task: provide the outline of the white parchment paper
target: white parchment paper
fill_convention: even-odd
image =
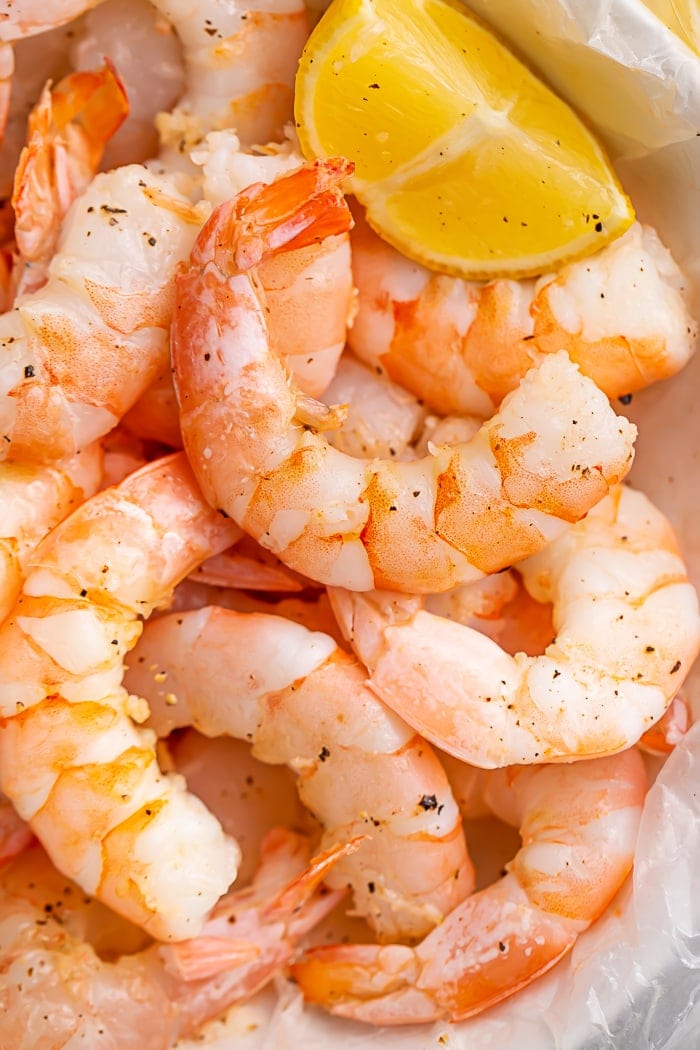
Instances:
[[[333,1019],[303,1007],[292,986],[283,984],[211,1026],[204,1040],[180,1044],[190,1050],[205,1046],[212,1050],[321,1050],[342,1046],[344,1050],[510,1050],[689,1050],[700,1045],[700,722],[670,757],[647,797],[633,878],[599,922],[579,939],[572,954],[545,978],[506,1003],[469,1022],[380,1031]],[[600,131],[641,219],[653,223],[690,278],[698,312],[700,293],[700,61],[637,0],[470,0],[470,6],[501,32]],[[633,480],[669,515],[678,530],[695,584],[700,586],[700,527],[697,522],[700,484],[700,354],[679,377],[636,396],[628,412],[641,428]],[[687,685],[696,716],[700,718],[700,676],[696,671]]]

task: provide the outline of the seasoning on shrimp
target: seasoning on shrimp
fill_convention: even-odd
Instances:
[[[465,900],[415,948],[399,945],[342,944],[312,948],[291,969],[306,998],[335,1014],[376,1025],[420,1024],[444,1017],[456,1021],[470,1017],[513,994],[551,968],[572,948],[579,935],[599,916],[621,886],[632,867],[635,843],[646,787],[644,768],[637,750],[582,763],[499,770],[471,778],[472,790],[496,817],[519,828],[522,844],[503,878]]]
[[[0,951],[0,1011],[3,1017],[0,1044],[2,1050],[24,1046],[38,1047],[79,1045],[125,1050],[170,1050],[177,1038],[195,1034],[206,1020],[251,997],[286,966],[301,939],[342,899],[342,893],[329,891],[321,882],[339,859],[351,852],[355,844],[341,845],[309,859],[308,841],[303,837],[279,828],[268,833],[262,845],[261,863],[251,885],[221,899],[208,919],[200,937],[167,947],[156,944],[129,953],[125,938],[133,939],[133,930],[116,928],[122,940],[108,935],[115,922],[91,901],[55,873],[37,848],[30,851],[0,875],[0,919],[3,935]],[[106,942],[115,961],[103,961],[89,940],[96,930],[98,941]],[[15,840],[13,851],[22,846]]]
[[[399,596],[332,591],[331,598],[340,622],[371,674],[371,685],[379,696],[429,740],[464,761],[483,767],[584,758],[619,751],[635,743],[664,714],[700,649],[700,618],[697,594],[689,580],[668,520],[640,493],[621,485],[549,546],[517,567],[531,596],[542,602],[552,602],[556,637],[542,655],[509,654],[483,633],[424,611]]]
[[[435,448],[418,463],[359,462],[333,449],[317,431],[339,424],[327,407],[301,400],[271,343],[265,302],[255,271],[267,258],[349,227],[349,215],[338,186],[350,169],[347,162],[338,159],[309,165],[265,187],[254,186],[214,212],[197,239],[189,268],[178,276],[171,346],[185,447],[207,499],[237,520],[241,527],[295,569],[321,582],[361,589],[378,586],[421,592],[443,590],[534,553],[563,528],[564,521],[577,520],[630,468],[635,427],[613,413],[605,396],[563,355],[550,355],[503,404],[499,413],[465,446]]]
[[[141,630],[139,619],[167,601],[174,587],[200,560],[231,545],[239,531],[204,504],[182,453],[149,465],[86,502],[45,539],[31,559],[20,598],[0,632],[0,786],[34,830],[59,869],[118,912],[165,941],[195,935],[207,913],[235,877],[240,850],[201,803],[187,792],[183,779],[161,773],[156,759],[154,734],[136,725],[147,717],[146,704],[121,687],[124,653],[135,644]]]
[[[255,757],[269,763],[285,763],[298,773],[299,796],[324,827],[324,843],[334,843],[366,832],[368,839],[329,876],[331,886],[352,885],[354,912],[367,918],[381,940],[420,939],[473,889],[473,875],[457,810],[443,771],[431,748],[378,700],[366,686],[364,669],[329,637],[277,616],[239,613],[216,607],[162,616],[149,624],[129,659],[126,687],[149,700],[151,723],[160,736],[182,726],[193,726],[208,736],[228,734],[252,743]]]
[[[352,235],[353,271],[358,291],[358,314],[349,335],[349,345],[362,360],[379,367],[441,414],[471,414],[488,417],[531,367],[542,361],[544,355],[565,349],[573,361],[611,398],[624,396],[681,371],[694,351],[697,326],[690,312],[685,279],[653,229],[638,223],[594,256],[564,265],[559,272],[535,280],[475,282],[432,272],[405,258],[379,238],[356,211],[357,223]]]

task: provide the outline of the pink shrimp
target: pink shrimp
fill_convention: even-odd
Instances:
[[[98,445],[92,445],[72,457],[47,466],[17,463],[0,463],[0,504],[3,508],[0,523],[0,624],[14,606],[20,590],[26,564],[37,545],[51,529],[87,498],[97,491],[101,479],[102,457]]]
[[[282,970],[295,955],[300,939],[336,905],[342,894],[328,891],[320,884],[336,862],[354,849],[354,844],[334,848],[309,860],[306,838],[280,829],[269,833],[263,843],[261,865],[250,887],[230,894],[218,903],[199,937],[173,946],[152,945],[110,962],[101,960],[91,941],[113,956],[128,949],[135,936],[124,923],[118,924],[63,877],[57,877],[38,850],[31,850],[23,862],[0,873],[0,920],[4,932],[0,949],[0,1010],[4,1018],[0,1033],[0,1050],[14,1050],[22,1044],[38,1050],[57,1050],[75,1041],[107,1050],[168,1050],[177,1038],[195,1034],[204,1022],[235,1003],[246,1000]]]
[[[584,375],[590,376],[609,397],[621,397],[680,371],[693,353],[697,328],[688,306],[686,281],[653,229],[638,224],[594,256],[565,265],[559,273],[532,280],[495,280],[485,284],[434,273],[407,259],[379,238],[358,214],[352,238],[353,270],[358,290],[358,313],[348,339],[359,358],[386,371],[391,378],[418,396],[440,414],[470,414],[488,417],[531,367],[541,362],[544,355],[565,349]]]
[[[358,833],[367,833],[367,841],[340,865],[330,884],[352,886],[355,912],[366,917],[382,939],[419,939],[473,889],[473,874],[456,808],[443,771],[431,749],[366,689],[364,669],[350,656],[339,650],[333,639],[276,616],[240,613],[213,607],[163,616],[150,623],[130,658],[126,685],[148,699],[152,725],[161,736],[178,727],[193,726],[210,737],[225,734],[252,742],[256,758],[272,763],[285,763],[297,772],[300,797],[325,827],[324,842],[345,841]]]
[[[66,77],[52,89],[47,84],[28,121],[28,142],[21,155],[15,174],[12,204],[15,214],[15,236],[19,253],[20,274],[16,290],[17,296],[32,291],[44,283],[48,265],[55,251],[61,224],[73,200],[84,192],[97,171],[106,143],[128,115],[128,103],[123,86],[110,63],[98,70],[74,73]]]
[[[634,428],[613,413],[606,398],[564,355],[549,355],[539,370],[532,371],[470,443],[433,448],[426,457],[411,463],[356,460],[332,448],[318,431],[338,427],[343,415],[297,393],[272,344],[256,267],[267,258],[349,227],[350,218],[338,186],[351,168],[338,158],[309,165],[265,187],[255,186],[216,210],[199,235],[187,270],[179,275],[171,345],[185,446],[206,498],[291,567],[318,581],[361,590],[377,586],[420,592],[442,590],[501,568],[540,549],[570,521],[579,519],[630,468]]]
[[[663,715],[689,671],[700,648],[700,617],[697,593],[689,579],[669,522],[641,493],[620,485],[578,522],[538,554],[517,566],[533,599],[551,603],[556,636],[541,655],[510,654],[483,633],[419,609],[414,599],[378,592],[372,595],[336,590],[330,594],[341,626],[370,671],[372,686],[379,696],[428,740],[462,760],[483,768],[541,761],[565,761],[612,753],[630,747]]]
[[[522,845],[503,878],[465,900],[415,948],[399,945],[335,945],[312,949],[291,969],[306,998],[341,1016],[377,1025],[419,1024],[444,1017],[454,1021],[465,1019],[508,997],[554,966],[572,947],[579,935],[599,916],[621,886],[632,867],[635,843],[646,787],[644,766],[635,750],[571,766],[538,766],[481,773],[471,782],[493,814],[519,828]]]
[[[204,504],[182,453],[148,465],[115,487],[96,494],[49,534],[30,559],[20,599],[0,630],[0,787],[29,822],[59,868],[112,907],[161,938],[175,940],[195,934],[208,911],[235,878],[239,852],[204,806],[186,791],[183,779],[162,774],[157,765],[154,734],[135,725],[147,716],[146,704],[122,688],[123,658],[141,633],[139,617],[168,602],[173,587],[202,559],[231,545],[238,531]]]

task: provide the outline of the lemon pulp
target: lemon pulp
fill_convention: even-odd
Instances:
[[[310,157],[344,154],[357,166],[349,187],[366,207],[368,220],[385,238],[409,256],[435,268],[468,277],[519,276],[544,272],[571,258],[593,252],[623,232],[634,220],[634,212],[599,144],[583,122],[462,5],[444,0],[334,0],[310,37],[301,60],[296,85],[295,115],[302,149]]]

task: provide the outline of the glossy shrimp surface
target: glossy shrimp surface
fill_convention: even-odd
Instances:
[[[13,608],[21,587],[24,567],[32,552],[48,531],[97,490],[101,479],[102,458],[99,447],[94,445],[66,460],[47,466],[38,466],[19,463],[0,463],[0,503],[2,510],[0,529],[0,624]]]
[[[617,892],[632,867],[635,843],[647,783],[640,756],[633,750],[614,756],[568,766],[537,766],[484,773],[472,779],[472,787],[491,812],[519,829],[522,845],[502,879],[468,898],[418,946],[340,945],[314,948],[291,969],[306,998],[341,1016],[377,1025],[413,1024],[444,1018],[455,1021],[470,1017],[509,996],[551,968],[571,949],[578,936],[598,917]]]
[[[700,646],[700,620],[696,590],[689,581],[669,522],[642,494],[622,485],[544,550],[518,566],[528,591],[538,601],[551,603],[555,637],[542,655],[510,654],[481,632],[417,608],[414,601],[402,604],[401,596],[333,591],[332,600],[344,630],[370,671],[373,690],[430,741],[465,761],[483,767],[582,758],[619,751],[635,743],[663,715],[691,667]]]
[[[253,994],[275,976],[294,955],[299,941],[338,901],[341,895],[319,886],[333,866],[352,846],[338,847],[309,859],[308,842],[301,836],[281,829],[269,832],[262,846],[261,864],[250,886],[222,897],[199,936],[174,946],[151,945],[141,949],[132,929],[117,920],[55,871],[39,849],[31,849],[0,876],[0,1009],[3,1015],[0,1050],[29,1046],[36,1050],[52,1050],[82,1044],[107,1050],[169,1050],[177,1038],[192,1034],[209,1018]],[[118,951],[133,951],[113,960],[115,944]],[[96,949],[112,958],[105,962]]]
[[[460,820],[443,771],[431,748],[378,700],[366,686],[364,669],[326,634],[314,632],[281,617],[209,607],[189,612],[177,612],[151,622],[130,657],[126,685],[149,700],[152,724],[160,736],[182,726],[193,726],[208,736],[231,735],[253,743],[254,755],[265,762],[284,763],[297,772],[300,798],[324,825],[324,842],[331,843],[366,834],[367,840],[338,866],[330,881],[334,886],[352,885],[355,912],[366,917],[382,940],[420,939],[473,889],[473,880]]]
[[[0,317],[0,457],[42,462],[72,454],[109,431],[167,364],[167,339],[173,300],[172,283],[176,266],[187,254],[198,228],[198,215],[170,177],[151,174],[143,166],[135,165],[98,175],[70,209],[48,271],[47,283]]]
[[[359,216],[353,236],[353,271],[358,290],[358,315],[349,336],[351,349],[367,363],[379,367],[441,414],[474,414],[487,418],[529,370],[542,361],[544,355],[565,349],[573,361],[611,398],[624,396],[681,371],[694,351],[698,327],[690,312],[686,280],[653,229],[637,224],[594,256],[565,265],[559,273],[522,281],[501,279],[483,284],[432,272],[407,259],[380,239]]]
[[[409,464],[356,460],[333,449],[319,432],[342,424],[342,415],[297,393],[270,339],[264,299],[255,268],[269,256],[348,228],[349,216],[337,183],[349,172],[345,161],[316,162],[263,188],[253,187],[216,211],[199,235],[188,270],[178,276],[172,349],[184,444],[206,497],[293,568],[314,579],[359,590],[379,586],[414,591],[443,590],[535,552],[562,529],[564,522],[580,518],[630,468],[634,428],[612,412],[605,396],[563,355],[552,355],[530,375],[467,445],[435,447],[424,459]]]
[[[229,546],[238,531],[204,505],[183,456],[179,455],[147,465],[115,488],[98,493],[52,532],[32,556],[18,603],[0,630],[0,786],[31,826],[59,868],[90,892],[161,939],[180,939],[196,933],[209,909],[235,878],[239,852],[204,806],[186,791],[183,779],[161,773],[156,759],[154,734],[138,726],[147,717],[147,706],[121,686],[124,654],[134,645],[141,631],[139,619],[167,601],[174,587],[200,560]]]

